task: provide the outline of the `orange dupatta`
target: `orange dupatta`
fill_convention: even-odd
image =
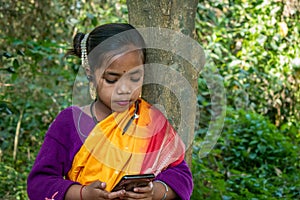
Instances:
[[[97,180],[107,183],[106,191],[111,191],[124,174],[134,174],[153,173],[156,175],[169,166],[175,166],[183,161],[185,148],[183,143],[170,124],[160,111],[153,107],[144,100],[139,99],[139,118],[134,120],[124,135],[122,133],[126,124],[134,113],[134,105],[127,111],[120,113],[113,113],[105,119],[97,124],[91,132],[80,149],[74,157],[72,166],[68,174],[68,179],[87,185]]]

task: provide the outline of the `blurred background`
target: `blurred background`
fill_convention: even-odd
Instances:
[[[200,75],[198,82],[199,87],[198,100],[200,119],[193,146],[192,167],[195,186],[192,199],[224,199],[300,199],[300,49],[299,45],[300,37],[300,3],[296,0],[272,0],[249,1],[215,0],[205,1],[199,0],[196,16],[196,38],[212,60],[222,77],[226,88],[227,104],[226,116],[223,130],[217,144],[207,157],[200,157],[198,153],[208,128],[210,119],[213,113],[210,95],[205,79]],[[65,56],[66,51],[71,47],[73,35],[77,32],[88,32],[98,25],[111,22],[128,22],[128,11],[125,0],[101,0],[96,1],[74,0],[67,1],[59,0],[23,0],[0,1],[0,96],[0,199],[28,199],[26,192],[26,179],[35,159],[49,125],[61,110],[71,105],[73,84],[80,65],[80,59]]]

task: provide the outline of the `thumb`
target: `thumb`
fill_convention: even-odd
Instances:
[[[106,183],[104,182],[102,182],[98,180],[93,182],[92,182],[90,186],[94,188],[100,189],[103,190],[106,188]]]

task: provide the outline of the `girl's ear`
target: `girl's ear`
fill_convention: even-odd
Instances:
[[[86,76],[89,82],[95,83],[95,79],[94,75],[90,69],[88,68],[85,69]]]
[[[92,72],[91,71],[89,67],[87,67],[86,66],[85,71],[87,77],[92,77],[94,75],[90,73]]]

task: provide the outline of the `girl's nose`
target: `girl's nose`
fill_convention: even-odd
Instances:
[[[117,87],[117,93],[120,94],[131,94],[132,91],[131,90],[130,84],[126,83],[126,81],[121,81]]]

